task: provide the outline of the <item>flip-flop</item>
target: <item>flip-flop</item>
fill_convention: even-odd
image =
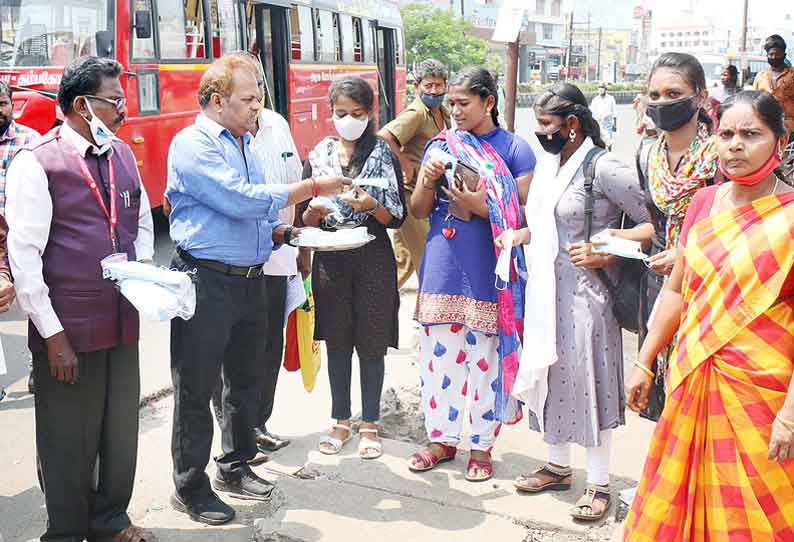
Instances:
[[[381,440],[364,439],[362,438],[359,443],[358,450],[359,456],[363,459],[371,460],[381,457],[383,452]],[[375,429],[360,428],[358,433],[365,433],[377,435],[379,430]]]
[[[456,447],[446,445],[439,443],[432,443],[442,447],[444,451],[444,455],[439,457],[429,449],[413,454],[409,459],[409,469],[413,472],[423,472],[431,470],[441,463],[454,460],[457,451]],[[419,462],[419,466],[415,465]]]
[[[490,458],[487,460],[479,460],[470,458],[467,467],[465,479],[471,482],[483,482],[491,479],[493,475],[493,466]],[[475,469],[483,474],[478,475],[473,475],[472,473]]]
[[[326,455],[335,455],[339,454],[343,447],[352,437],[352,428],[348,426],[340,424],[334,424],[332,428],[339,429],[343,429],[347,432],[347,436],[343,441],[330,435],[325,435],[319,439],[319,451]]]

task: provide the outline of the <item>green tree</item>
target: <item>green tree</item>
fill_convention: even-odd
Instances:
[[[486,41],[475,36],[466,35],[473,25],[464,18],[454,16],[450,11],[435,8],[422,4],[412,3],[401,9],[405,34],[407,55],[409,67],[431,57],[443,63],[451,73],[466,65],[475,64],[484,65],[488,59],[488,45]]]

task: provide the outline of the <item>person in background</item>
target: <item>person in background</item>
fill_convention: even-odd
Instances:
[[[590,106],[594,119],[598,122],[602,133],[602,138],[606,144],[608,150],[611,150],[617,126],[616,111],[616,102],[614,97],[608,93],[607,83],[603,82],[598,85],[598,93],[593,99]]]
[[[283,358],[284,346],[285,311],[288,278],[296,276],[299,272],[306,277],[310,271],[311,255],[309,249],[299,249],[288,244],[273,252],[263,267],[266,299],[267,327],[265,331],[266,371],[257,424],[254,428],[258,449],[261,455],[256,456],[262,460],[270,453],[286,447],[290,441],[267,431],[267,423],[272,414],[277,383]],[[249,129],[252,136],[250,147],[253,154],[261,164],[268,184],[285,185],[301,180],[302,165],[287,122],[280,114],[263,106]],[[220,425],[222,418],[222,376],[212,398],[213,407]],[[278,211],[282,223],[293,226],[296,222],[294,205]],[[239,53],[240,57],[251,61],[259,74],[260,86],[264,89],[264,73],[257,58],[246,53]],[[294,229],[289,237],[297,237],[298,230]],[[256,458],[250,464],[257,463]]]
[[[508,266],[508,274],[498,281],[495,274],[497,258],[502,252],[494,247],[494,240],[503,230],[520,228],[521,222],[519,187],[527,186],[535,168],[535,157],[527,141],[499,127],[496,82],[487,69],[475,66],[461,69],[450,82],[449,100],[457,129],[444,131],[428,145],[411,202],[412,210],[417,216],[430,218],[430,229],[419,278],[420,284],[414,319],[424,328],[420,335],[420,374],[422,405],[429,446],[409,458],[409,468],[416,472],[429,471],[442,462],[454,460],[460,442],[469,396],[470,456],[464,475],[469,482],[489,481],[493,474],[491,452],[503,422],[514,423],[521,417],[510,395],[520,351],[519,331],[523,318],[523,253],[511,249],[510,260],[520,263]],[[455,185],[445,176],[445,152],[480,173],[475,185]]]
[[[127,512],[135,480],[138,441],[139,371],[139,314],[112,283],[102,277],[102,262],[109,257],[150,262],[154,252],[153,223],[147,196],[131,148],[114,136],[127,116],[126,100],[120,80],[122,65],[109,58],[80,57],[65,68],[58,92],[58,103],[66,121],[16,154],[6,177],[6,216],[10,227],[8,241],[11,268],[15,277],[19,306],[29,317],[28,345],[32,353],[36,385],[35,402],[36,434],[39,474],[47,509],[47,530],[41,540],[77,540],[154,542],[154,534],[132,524]]]
[[[785,126],[790,133],[794,131],[794,67],[787,63],[786,56],[787,44],[780,35],[775,34],[768,37],[765,42],[764,47],[770,67],[758,73],[753,81],[753,89],[768,92],[778,100],[782,106],[785,113]]]
[[[0,302],[0,312],[7,312],[14,298],[14,290],[7,258],[7,239],[8,229],[4,219],[5,207],[5,193],[6,177],[9,165],[18,151],[40,136],[37,131],[17,123],[13,119],[13,111],[12,90],[6,81],[0,81],[0,239]],[[32,369],[28,381],[29,392],[34,392],[34,379]],[[0,401],[5,395],[5,390],[0,387]],[[5,373],[5,364],[0,366],[0,375]]]
[[[718,113],[719,105],[741,90],[738,85],[738,69],[733,65],[727,65],[722,69],[721,76],[721,85],[717,87],[710,93],[706,108],[711,118],[715,131],[718,126]]]
[[[417,175],[424,150],[427,142],[449,126],[449,110],[443,105],[447,88],[447,69],[439,62],[431,58],[420,63],[415,72],[415,87],[418,94],[415,100],[393,120],[380,130],[378,134],[389,146],[399,159],[403,174],[405,189],[410,195],[415,188]],[[394,232],[394,241],[398,270],[398,287],[401,288],[405,283],[418,269],[422,259],[428,228],[427,220],[414,217],[409,209],[402,226]]]
[[[292,241],[293,226],[281,223],[277,211],[317,195],[332,194],[350,182],[340,177],[317,178],[290,184],[267,184],[263,166],[251,153],[249,129],[259,113],[262,95],[257,68],[247,59],[231,53],[214,61],[203,74],[197,94],[201,110],[194,123],[175,135],[169,150],[166,195],[171,204],[170,234],[177,247],[171,266],[180,270],[194,270],[197,295],[195,314],[191,320],[174,319],[171,324],[171,366],[174,389],[174,414],[172,445],[175,492],[170,500],[173,507],[196,521],[213,525],[229,522],[236,513],[212,491],[212,488],[246,500],[269,500],[273,485],[255,474],[248,463],[258,452],[253,428],[260,424],[261,397],[267,366],[267,347],[264,335],[267,329],[268,298],[262,268],[275,249]],[[210,457],[213,429],[209,402],[222,370],[223,380],[222,453],[215,458],[217,470],[211,485],[205,470]]]
[[[350,394],[353,350],[358,354],[362,405],[362,419],[358,452],[361,459],[376,459],[382,455],[382,445],[377,433],[385,366],[385,354],[389,347],[397,348],[399,301],[396,261],[386,228],[399,228],[406,216],[403,180],[399,161],[385,141],[375,135],[374,94],[369,83],[360,77],[348,76],[334,81],[329,91],[332,120],[339,137],[327,136],[310,152],[303,176],[338,175],[360,179],[386,179],[387,187],[359,186],[332,199],[339,211],[331,216],[329,205],[313,199],[301,214],[304,225],[332,230],[363,226],[375,238],[363,246],[352,250],[319,252],[313,258],[312,285],[315,302],[315,339],[325,341],[328,355],[328,371],[332,397],[331,415],[336,421],[330,433],[321,438],[318,450],[327,455],[338,454],[352,435]]]
[[[642,276],[640,287],[639,338],[644,339],[657,297],[675,262],[675,249],[686,212],[694,194],[700,189],[718,180],[717,158],[710,117],[704,109],[708,99],[704,69],[695,57],[682,53],[664,53],[652,66],[649,76],[649,98],[648,113],[661,132],[660,138],[649,145],[641,147],[637,159],[641,185],[646,195],[646,202],[653,226],[653,233],[649,237],[650,270]],[[657,376],[647,407],[643,410],[643,416],[653,420],[658,419],[664,404],[665,379],[671,348],[660,350],[653,370]]]
[[[741,90],[738,85],[738,76],[739,76],[737,67],[733,65],[727,65],[722,70],[720,78],[721,82],[721,86],[717,87],[710,95],[719,103],[723,103],[729,98],[737,93]]]
[[[574,84],[558,83],[536,101],[534,109],[538,124],[537,138],[546,152],[541,157],[526,209],[528,227],[517,232],[512,242],[528,245],[528,266],[530,270],[525,311],[524,344],[514,395],[526,401],[531,430],[542,432],[544,442],[548,444],[548,462],[536,471],[519,476],[514,485],[519,492],[535,493],[551,490],[569,490],[572,486],[572,443],[587,448],[586,491],[570,512],[575,519],[597,521],[605,515],[611,502],[610,478],[612,430],[625,424],[625,398],[623,394],[623,350],[621,329],[615,317],[609,287],[595,270],[604,269],[613,285],[618,283],[617,257],[598,252],[587,242],[584,203],[585,183],[585,160],[595,147],[606,148],[583,93]],[[626,213],[636,224],[645,224],[648,219],[636,170],[607,153],[594,164],[592,233],[621,228],[621,213]],[[496,244],[507,241],[503,235]]]
[[[789,138],[780,104],[765,92],[745,91],[728,100],[720,109],[720,126],[716,136],[719,167],[729,182],[699,190],[690,203],[680,233],[673,270],[662,291],[656,315],[643,343],[636,368],[625,386],[629,407],[637,412],[645,407],[657,356],[678,333],[675,359],[670,361],[669,396],[653,436],[638,490],[625,523],[623,542],[687,541],[700,542],[735,539],[766,541],[794,540],[794,383],[792,378],[794,347],[794,191],[774,173]]]
[[[11,275],[8,259],[7,241],[8,227],[4,215],[0,214],[0,314],[8,311],[15,297],[15,292]],[[7,371],[4,356],[0,357],[0,376],[5,375]],[[5,388],[0,387],[0,402],[7,396]]]

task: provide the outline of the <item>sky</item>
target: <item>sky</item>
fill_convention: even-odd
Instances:
[[[662,20],[678,16],[681,11],[690,7],[690,3],[694,4],[698,12],[708,14],[719,13],[722,20],[739,20],[741,14],[742,0],[603,0],[567,0],[566,7],[573,5],[576,22],[586,22],[587,12],[591,12],[591,24],[612,28],[630,28],[633,6],[642,5],[653,10],[655,19]],[[792,5],[789,9],[792,15],[792,26],[794,26],[794,3],[787,0],[749,0],[749,11],[750,23],[761,25],[773,23],[781,19],[781,6]]]

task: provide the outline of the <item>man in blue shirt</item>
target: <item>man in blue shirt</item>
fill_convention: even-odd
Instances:
[[[266,295],[262,266],[281,244],[290,242],[294,236],[293,226],[280,223],[278,210],[319,195],[333,195],[351,182],[341,177],[314,178],[288,185],[266,184],[261,164],[251,153],[249,127],[258,113],[262,95],[254,65],[237,55],[227,55],[214,62],[202,77],[198,95],[201,111],[194,124],[181,131],[174,139],[169,152],[166,196],[171,205],[170,233],[178,248],[172,266],[184,270],[195,270],[197,298],[195,316],[190,320],[173,319],[171,330],[171,362],[175,399],[172,445],[175,489],[172,505],[195,520],[214,525],[230,522],[236,512],[218,498],[211,488],[245,499],[268,500],[274,486],[253,473],[247,462],[255,456],[257,450],[252,429],[257,423],[259,396],[263,387],[265,364]],[[213,428],[209,401],[222,369],[224,377],[222,439],[223,453],[216,458],[217,473],[211,485],[205,470],[210,456]]]

